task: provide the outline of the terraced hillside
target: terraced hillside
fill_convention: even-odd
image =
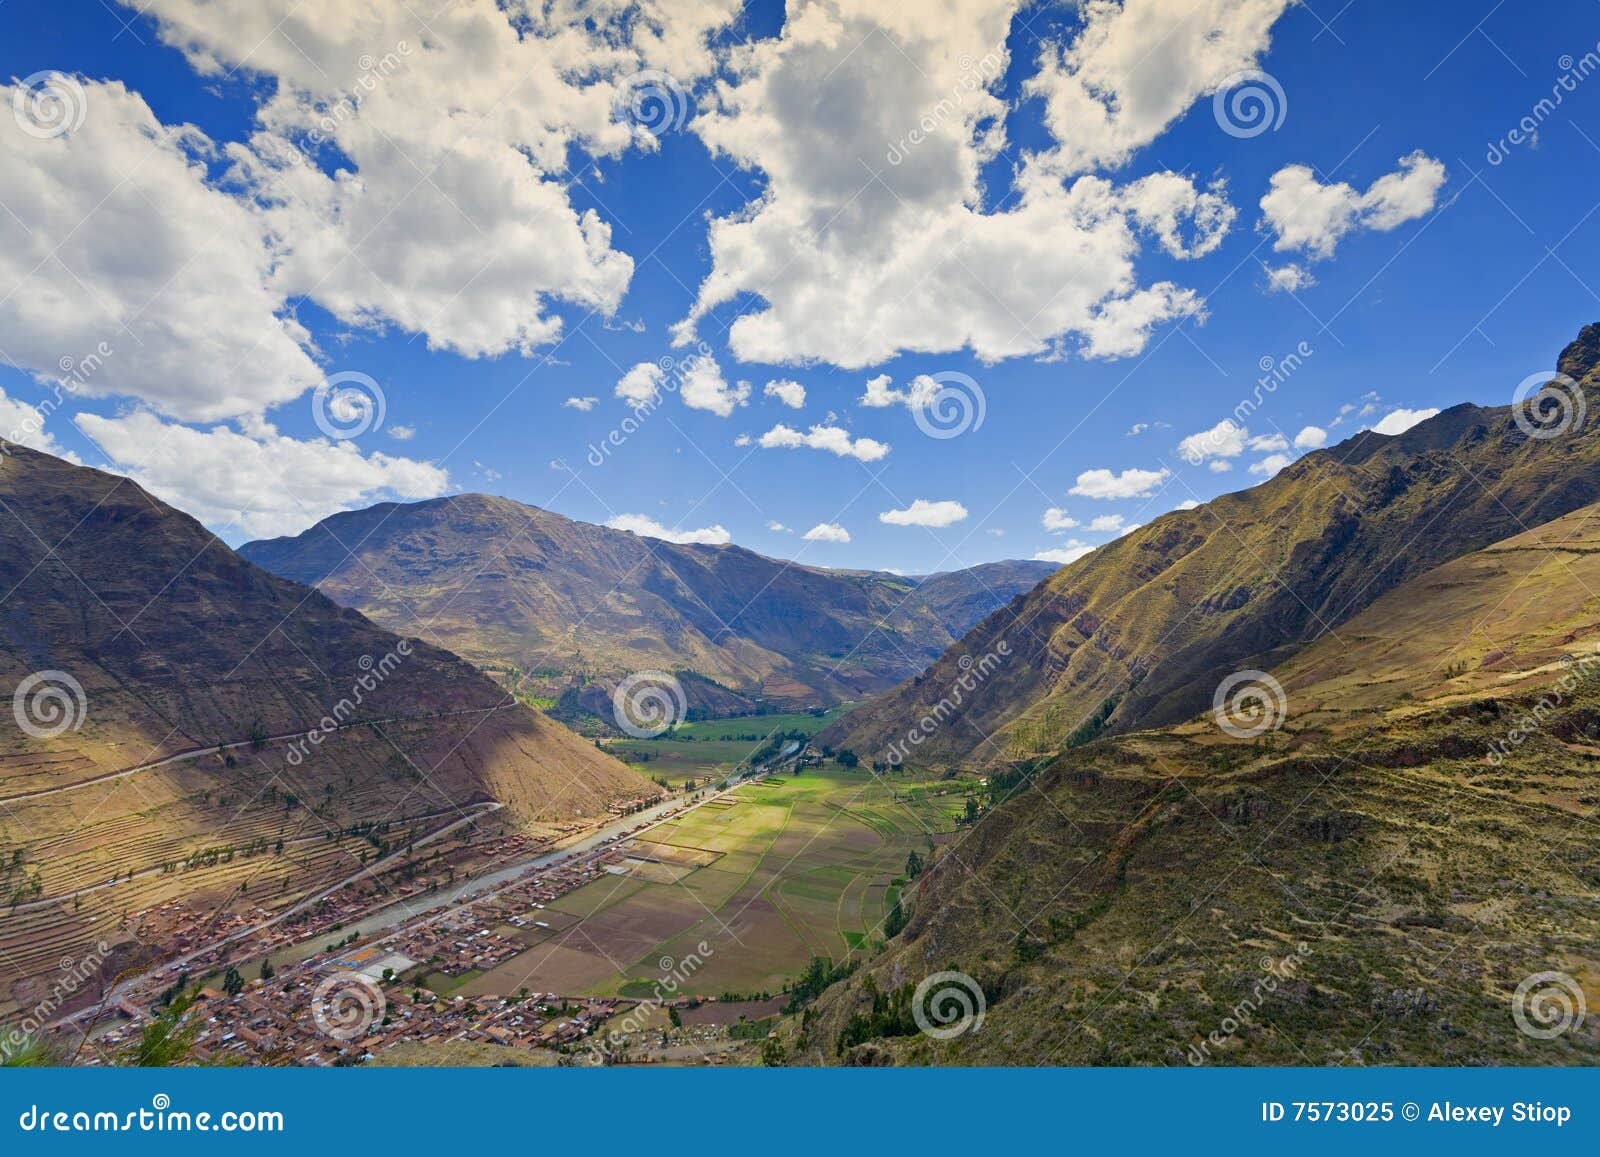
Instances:
[[[332,516],[297,537],[245,544],[240,553],[273,572],[313,586],[389,627],[433,640],[497,675],[536,672],[554,681],[557,692],[575,677],[600,681],[578,704],[603,715],[614,677],[647,668],[690,671],[704,678],[685,683],[692,705],[709,715],[744,713],[755,697],[783,705],[831,704],[884,690],[923,667],[982,617],[1032,587],[1056,569],[1051,563],[1000,562],[923,578],[824,569],[768,558],[735,546],[679,545],[577,521],[502,498],[469,494],[410,504],[387,504]]]
[[[1210,714],[1163,729],[1103,738],[1044,760],[1015,782],[996,781],[998,806],[937,854],[914,899],[908,928],[880,956],[782,1027],[776,1053],[796,1064],[1596,1064],[1600,1055],[1600,767],[1600,505],[1594,504],[1411,579],[1272,671],[1284,694],[1258,677],[1260,712],[1230,716],[1231,734]],[[966,999],[986,1005],[983,1022],[940,1040],[918,1029],[912,996],[923,979],[946,970],[967,976]],[[1580,991],[1591,1014],[1574,1018]]]
[[[541,833],[648,790],[642,778],[564,728],[515,703],[471,665],[420,640],[403,640],[309,589],[271,575],[240,558],[190,518],[163,505],[130,481],[9,445],[0,462],[0,681],[14,710],[0,711],[0,864],[7,904],[0,921],[0,1012],[28,1001],[64,957],[80,957],[99,940],[112,944],[106,972],[150,952],[119,928],[122,916],[180,896],[218,913],[271,912],[363,870],[384,855],[404,855],[452,825],[468,836],[481,824]]]
[[[823,741],[877,755],[938,706],[965,671],[963,660],[997,652],[1008,656],[989,677],[939,714],[941,727],[917,749],[916,759],[933,766],[1049,754],[1086,725],[1114,732],[1180,721],[1206,705],[1222,675],[1239,668],[1266,668],[1342,624],[1381,595],[1434,567],[1588,504],[1600,496],[1600,421],[1550,438],[1529,436],[1508,407],[1459,405],[1394,437],[1368,432],[1299,459],[1263,485],[1159,518],[1063,569],[1015,603],[989,616],[926,671],[853,713],[823,735]],[[1590,415],[1600,412],[1600,327],[1590,327],[1561,354],[1559,369],[1578,381]]]

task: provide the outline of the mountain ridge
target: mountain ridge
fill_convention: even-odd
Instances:
[[[917,749],[927,763],[996,762],[1039,755],[1088,730],[1122,731],[1174,723],[1203,709],[1222,678],[1236,668],[1262,668],[1338,625],[1386,591],[1428,569],[1600,498],[1600,437],[1594,426],[1556,438],[1532,437],[1517,424],[1511,409],[1462,403],[1393,436],[1364,431],[1333,447],[1306,454],[1260,485],[1161,516],[1057,572],[1014,604],[991,614],[928,669],[835,723],[821,738],[877,758],[918,718],[933,712],[962,675],[961,659],[991,652],[1003,641],[1013,657],[940,717],[942,726]],[[1595,349],[1600,331],[1562,351],[1561,364],[1583,370],[1587,409],[1596,410]]]
[[[394,628],[426,634],[499,676],[545,671],[558,691],[568,675],[602,679],[651,668],[693,671],[742,697],[798,706],[860,698],[918,670],[977,620],[1053,572],[1053,563],[1008,561],[911,579],[882,572],[837,570],[770,558],[734,544],[674,544],[580,521],[493,495],[465,494],[413,503],[388,503],[331,516],[297,536],[246,543],[239,553],[268,569],[308,584]]]
[[[417,847],[444,827],[463,827],[459,841],[482,839],[486,830],[544,837],[654,790],[637,774],[552,720],[516,702],[471,664],[422,640],[398,637],[313,590],[254,567],[190,517],[160,502],[130,480],[9,445],[0,456],[0,681],[12,703],[0,732],[0,872],[11,908],[0,938],[0,1007],[27,999],[37,977],[104,939],[116,946],[108,970],[151,951],[122,926],[124,916],[178,899],[226,914],[278,911],[360,870],[374,846],[408,872],[421,869],[377,832]]]

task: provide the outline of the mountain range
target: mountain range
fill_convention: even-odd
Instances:
[[[993,615],[929,672],[835,725],[835,736],[876,753],[928,718],[934,735],[911,748],[911,760],[988,759],[991,801],[974,823],[943,837],[907,895],[905,929],[798,1015],[784,1018],[762,1055],[801,1064],[1111,1064],[1115,1065],[1592,1064],[1600,1052],[1600,1024],[1581,1010],[1600,984],[1600,829],[1600,515],[1599,328],[1589,326],[1560,358],[1563,419],[1537,425],[1506,410],[1459,406],[1394,438],[1364,434],[1253,489],[1165,519],[1063,571],[1004,613]],[[951,693],[957,658],[990,653],[1005,638],[1022,654]]]
[[[1342,624],[1380,596],[1431,568],[1600,499],[1600,438],[1593,436],[1534,437],[1515,420],[1512,408],[1462,404],[1392,437],[1367,431],[1331,448],[1307,454],[1261,485],[1161,516],[1059,571],[1018,601],[993,613],[929,668],[834,725],[822,738],[865,754],[887,752],[909,725],[937,710],[942,725],[916,749],[918,760],[931,764],[994,763],[1052,752],[1071,737],[1172,724],[1206,708],[1221,677],[1236,669],[1265,669]],[[1592,396],[1599,384],[1600,328],[1590,326],[1563,351],[1557,366]],[[1007,658],[953,706],[947,702],[967,663],[1002,649]]]
[[[362,871],[370,846],[340,833],[392,827],[416,844],[451,826],[545,833],[652,790],[634,772],[540,713],[519,704],[473,666],[421,639],[401,638],[317,592],[256,568],[195,522],[124,479],[9,444],[0,458],[0,685],[16,692],[0,736],[0,868],[10,912],[0,936],[0,1009],[35,998],[40,976],[104,937],[119,945],[107,971],[139,952],[112,929],[122,915],[178,899],[218,913],[276,912]]]
[[[331,516],[298,536],[245,544],[239,553],[267,570],[307,585],[393,629],[426,637],[512,684],[556,697],[571,689],[575,700],[604,715],[610,681],[643,668],[690,672],[701,678],[685,683],[691,704],[710,714],[741,714],[764,702],[789,707],[828,705],[877,693],[918,672],[985,615],[1030,589],[1056,569],[1043,562],[1000,562],[924,577],[818,568],[766,557],[733,545],[677,544],[573,520],[503,498],[469,494],[409,504],[386,504]]]
[[[1600,802],[1600,504],[1593,504],[1405,582],[1270,673],[1284,691],[1252,737],[1229,735],[1212,718],[1102,738],[1047,759],[1006,784],[1007,799],[940,848],[918,883],[906,931],[778,1033],[786,1059],[794,1063],[1115,1065],[1592,1064],[1600,1052],[1600,1024],[1568,1014],[1559,1033],[1530,1020],[1530,992],[1555,1012],[1600,983],[1596,810]],[[917,1030],[911,988],[937,972],[949,997],[984,1009],[982,1025],[939,1040]]]

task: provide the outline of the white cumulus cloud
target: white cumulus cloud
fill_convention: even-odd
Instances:
[[[615,396],[636,407],[648,405],[657,398],[664,378],[664,370],[655,362],[641,362],[629,369],[617,383],[614,390]]]
[[[969,513],[966,507],[959,502],[951,500],[932,501],[920,498],[913,501],[907,508],[880,512],[879,521],[891,525],[939,528],[948,526],[965,519]]]
[[[378,453],[363,454],[354,441],[295,440],[265,425],[250,436],[219,425],[206,431],[166,422],[146,410],[114,418],[81,412],[74,421],[109,456],[111,462],[157,496],[213,527],[234,528],[250,538],[295,534],[328,515],[386,499],[409,501],[439,496],[451,489],[447,471],[430,463]]]
[[[764,396],[775,398],[787,407],[797,410],[803,408],[806,398],[806,389],[801,383],[786,379],[768,381],[763,390]]]
[[[735,79],[719,87],[692,124],[713,153],[765,178],[761,199],[710,223],[711,268],[675,337],[687,343],[703,317],[750,294],[761,302],[731,321],[728,343],[741,360],[778,364],[822,360],[848,369],[876,365],[903,351],[939,353],[968,348],[987,360],[1046,353],[1118,358],[1141,350],[1154,326],[1203,312],[1199,295],[1169,281],[1146,282],[1134,269],[1148,237],[1174,256],[1196,256],[1214,249],[1234,216],[1220,188],[1197,189],[1189,178],[1162,172],[1119,186],[1100,176],[1076,177],[1078,154],[1104,155],[1075,111],[1049,119],[1062,144],[1027,157],[1002,208],[987,208],[981,174],[1005,144],[1006,104],[998,91],[1011,62],[1006,44],[1020,0],[982,0],[894,8],[861,0],[796,0],[778,37],[742,46],[731,54]],[[1134,0],[1127,20],[1111,19],[1123,6],[1098,0],[1074,42],[1095,65],[1066,67],[1104,108],[1130,109],[1155,87],[1169,90],[1162,125],[1266,44],[1266,28],[1288,0],[1208,0],[1193,12],[1167,13],[1148,0]],[[1050,98],[1062,68],[1057,61],[1031,90]],[[1205,62],[1169,86],[1172,67],[1196,54]],[[952,77],[980,76],[951,101]],[[1155,50],[1150,69],[1136,67],[1136,54]]]
[[[1397,435],[1426,420],[1435,416],[1440,412],[1438,408],[1418,409],[1399,408],[1386,415],[1371,428],[1374,432],[1387,435]]]
[[[1086,497],[1106,500],[1145,497],[1155,492],[1170,477],[1170,471],[1165,468],[1154,471],[1131,468],[1117,473],[1104,469],[1087,470],[1079,474],[1069,493]]]
[[[848,543],[852,540],[849,532],[840,525],[832,523],[821,523],[814,526],[802,536],[805,541],[818,541],[836,543]]]
[[[865,463],[882,459],[891,449],[887,444],[867,437],[854,438],[842,427],[827,425],[813,425],[805,434],[784,424],[779,424],[761,436],[758,444],[763,448],[808,448],[826,451],[842,457],[850,457]]]
[[[1094,545],[1074,539],[1066,541],[1062,546],[1039,551],[1033,555],[1033,560],[1052,562],[1064,565],[1074,562],[1086,556],[1096,549]]]
[[[690,408],[707,411],[724,418],[730,417],[736,407],[747,405],[751,391],[749,383],[742,381],[731,387],[726,383],[721,369],[714,357],[708,354],[699,354],[685,361],[681,368],[680,394],[684,404]]]
[[[1265,224],[1275,235],[1274,248],[1281,252],[1300,250],[1312,258],[1332,258],[1340,239],[1358,229],[1386,231],[1431,212],[1447,176],[1444,164],[1417,151],[1400,158],[1398,169],[1373,181],[1363,193],[1347,182],[1322,183],[1310,167],[1296,163],[1273,173],[1268,191],[1259,201]]]
[[[1044,513],[1041,520],[1044,529],[1053,533],[1057,533],[1076,528],[1080,525],[1078,521],[1069,516],[1064,509],[1056,507],[1050,507]]]
[[[644,514],[621,514],[607,520],[604,525],[611,528],[630,532],[637,535],[677,544],[699,544],[722,545],[731,542],[731,535],[723,526],[717,525],[696,529],[668,528],[658,521]]]

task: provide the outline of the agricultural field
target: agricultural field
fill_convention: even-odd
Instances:
[[[619,739],[611,741],[606,748],[652,780],[665,780],[669,787],[678,788],[693,779],[697,784],[727,776],[764,747],[771,736],[782,734],[814,735],[843,714],[848,708],[839,706],[819,715],[801,712],[739,717],[683,723],[663,737],[652,739]]]
[[[917,783],[829,765],[746,785],[622,846],[625,859],[618,873],[591,883],[546,906],[549,930],[522,931],[528,950],[459,988],[464,996],[530,991],[646,997],[669,975],[681,994],[707,996],[776,994],[817,955],[842,960],[884,940],[883,926],[913,850],[925,859],[933,843],[953,830],[969,785],[963,782]]]
[[[676,739],[688,739],[696,741],[734,739],[753,736],[762,738],[778,732],[801,732],[807,735],[816,734],[844,714],[850,705],[830,709],[818,715],[802,712],[737,717],[681,723],[671,734]]]

